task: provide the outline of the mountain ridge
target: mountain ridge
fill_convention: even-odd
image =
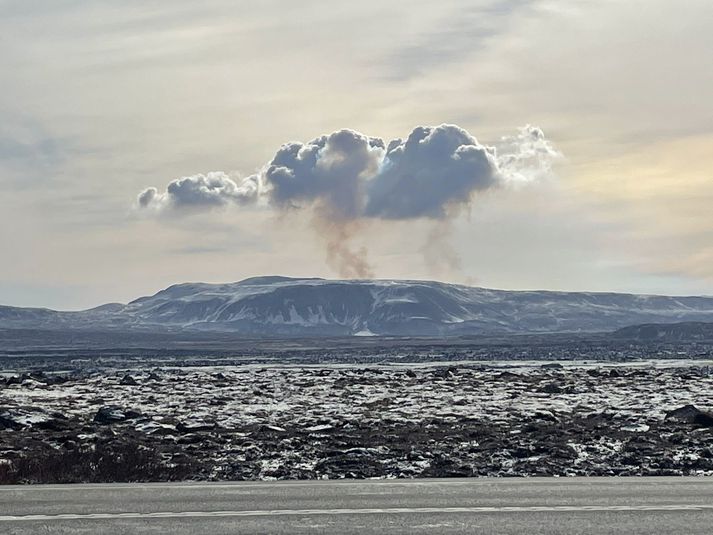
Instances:
[[[605,292],[569,292],[546,290],[499,290],[433,281],[380,279],[349,280],[263,276],[230,283],[184,283],[172,285],[148,296],[140,297],[126,304],[110,303],[82,311],[64,312],[43,308],[0,307],[0,328],[132,329],[230,332],[256,336],[365,335],[428,336],[475,334],[614,331],[632,325],[648,323],[671,323],[687,321],[713,322],[713,296],[668,296]]]

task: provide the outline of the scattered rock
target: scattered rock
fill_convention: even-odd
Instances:
[[[0,430],[11,429],[19,429],[23,427],[23,425],[17,421],[9,411],[0,410]]]
[[[557,384],[553,382],[544,385],[538,390],[539,392],[551,394],[559,394],[563,392],[563,389]]]
[[[713,475],[713,435],[706,425],[711,415],[690,405],[670,412],[665,422],[661,402],[666,392],[674,407],[692,401],[703,407],[712,383],[709,375],[651,368],[619,368],[620,379],[609,380],[609,366],[598,371],[569,365],[564,368],[529,366],[509,370],[495,367],[463,366],[454,368],[443,365],[412,370],[362,367],[293,369],[234,367],[221,378],[213,367],[205,370],[164,368],[155,371],[156,379],[144,371],[113,371],[71,376],[70,387],[45,387],[52,374],[27,379],[27,384],[4,390],[0,418],[0,458],[65,456],[71,461],[99,450],[117,453],[126,442],[137,446],[126,454],[139,455],[155,451],[167,465],[190,461],[191,471],[182,477],[198,480],[297,478],[582,475]],[[119,387],[122,375],[131,373],[144,388]],[[89,480],[115,477],[115,471]],[[557,394],[580,393],[571,399]],[[18,404],[31,397],[32,406]],[[139,406],[149,414],[126,408]]]
[[[675,409],[666,413],[665,419],[691,424],[699,425],[705,427],[713,427],[713,415],[709,413],[700,410],[693,405],[688,405]]]
[[[548,421],[556,423],[560,421],[551,411],[543,410],[538,410],[533,415],[536,419]]]
[[[209,431],[215,429],[216,425],[214,423],[202,421],[188,421],[184,422],[179,422],[176,426],[176,430],[181,433],[194,433],[204,431]]]
[[[58,417],[54,415],[46,420],[41,420],[34,424],[33,423],[33,427],[46,430],[55,431],[65,431],[71,429],[71,425],[67,418],[61,415]]]
[[[122,378],[119,383],[120,385],[125,386],[136,386],[139,384],[138,383],[131,375],[127,374],[122,377]]]
[[[50,385],[59,385],[67,383],[70,379],[66,376],[62,375],[47,375],[44,380],[45,384]]]
[[[450,366],[445,368],[436,368],[433,372],[433,376],[437,378],[446,379],[458,374],[458,369],[454,366]]]
[[[642,423],[632,424],[624,426],[621,429],[622,431],[634,433],[645,433],[650,430],[650,426]]]
[[[127,420],[134,419],[143,415],[140,411],[129,409],[125,409],[116,405],[111,405],[107,406],[104,406],[99,409],[95,415],[93,421],[99,424],[106,425],[119,422],[123,422]]]
[[[29,378],[35,381],[43,383],[46,383],[46,377],[44,372],[40,371],[34,371],[28,374]]]
[[[195,433],[187,433],[176,439],[176,444],[197,444],[202,442],[205,440],[205,436]]]
[[[519,374],[511,372],[506,370],[496,375],[496,378],[508,381],[514,380],[518,380],[522,378]]]

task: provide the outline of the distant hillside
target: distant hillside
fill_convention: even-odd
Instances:
[[[504,291],[427,281],[294,279],[283,277],[258,277],[235,283],[221,284],[190,283],[171,286],[151,296],[142,297],[126,305],[112,304],[81,312],[60,312],[44,309],[0,307],[0,329],[69,329],[227,332],[250,336],[329,336],[360,335],[430,336],[486,334],[613,331],[633,324],[687,322],[713,322],[713,297],[675,297],[604,293],[533,291]]]
[[[641,341],[682,342],[691,341],[713,341],[713,322],[678,322],[680,323],[657,324],[650,324],[634,325],[617,330],[613,335],[617,338]]]

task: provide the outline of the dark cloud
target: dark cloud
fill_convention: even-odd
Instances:
[[[364,203],[363,192],[365,180],[377,172],[384,153],[384,144],[381,139],[368,137],[352,130],[345,129],[315,139],[305,144],[292,142],[282,146],[264,172],[264,180],[269,189],[270,201],[279,207],[304,207],[316,204],[325,212],[325,217],[339,219],[354,219],[360,217]]]
[[[499,177],[493,149],[482,145],[466,131],[454,125],[442,125],[437,127],[419,127],[413,130],[406,141],[395,140],[390,143],[379,173],[370,180],[368,187],[368,200],[364,215],[368,217],[385,219],[442,218],[446,215],[446,208],[452,203],[469,203],[472,192],[493,186]]]
[[[282,146],[265,170],[263,176],[271,203],[280,209],[301,208],[312,208],[314,212],[312,222],[317,233],[324,241],[328,263],[343,277],[371,278],[373,272],[366,258],[365,249],[353,250],[350,245],[352,236],[357,233],[359,225],[357,221],[362,215],[365,202],[364,187],[367,179],[377,173],[384,154],[384,144],[381,139],[368,137],[352,130],[344,129],[328,135],[319,137],[307,143],[289,143]]]

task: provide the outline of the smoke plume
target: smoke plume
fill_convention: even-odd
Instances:
[[[426,235],[424,243],[420,250],[429,273],[439,278],[446,276],[461,275],[462,267],[461,257],[451,242],[450,237],[452,233],[452,219],[441,219],[434,222]]]
[[[315,228],[321,237],[325,240],[327,263],[340,277],[366,279],[374,277],[374,272],[367,258],[367,250],[363,246],[355,250],[351,245],[351,240],[361,229],[363,222],[357,220],[345,221],[336,223],[323,218],[314,221]]]
[[[271,204],[279,209],[313,209],[313,227],[325,242],[328,264],[344,278],[368,278],[374,276],[366,257],[365,249],[352,250],[350,240],[358,231],[365,201],[364,194],[364,182],[377,171],[383,157],[384,145],[382,140],[369,137],[352,130],[345,129],[315,139],[305,144],[293,142],[282,146],[263,172],[264,179]]]
[[[538,180],[550,174],[553,162],[560,156],[539,128],[529,125],[519,128],[516,134],[502,137],[494,146],[483,145],[467,131],[455,125],[444,124],[436,127],[418,126],[404,139],[394,139],[387,143],[383,139],[344,129],[318,137],[306,143],[290,141],[279,148],[272,160],[256,173],[242,179],[234,179],[222,171],[174,179],[163,192],[152,186],[139,194],[136,205],[139,210],[170,211],[175,214],[192,211],[251,205],[261,199],[278,212],[303,211],[311,213],[314,230],[324,239],[329,265],[343,276],[365,278],[374,275],[363,248],[354,251],[351,240],[362,232],[365,222],[427,219],[435,222],[422,250],[426,262],[436,270],[459,268],[459,255],[448,243],[452,220],[461,209],[469,206],[477,192]]]

